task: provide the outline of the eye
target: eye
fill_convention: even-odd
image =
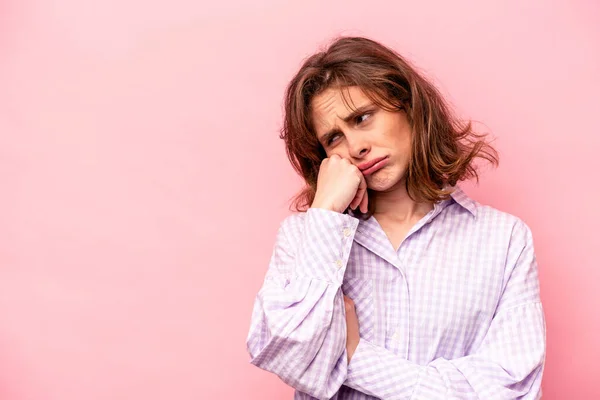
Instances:
[[[359,125],[364,122],[370,117],[371,117],[371,113],[370,112],[359,115],[355,119],[355,121],[357,125]]]
[[[328,146],[332,144],[335,140],[337,138],[341,135],[339,134],[334,134],[327,139],[326,144]]]

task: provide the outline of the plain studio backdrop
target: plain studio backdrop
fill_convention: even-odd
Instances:
[[[461,117],[478,121],[478,130],[492,133],[502,161],[498,170],[483,169],[481,185],[465,184],[465,190],[477,200],[519,216],[532,227],[539,262],[542,297],[547,319],[547,361],[543,386],[546,400],[600,398],[598,361],[600,357],[599,223],[597,174],[600,145],[600,2],[592,0],[522,1],[279,1],[3,0],[0,7],[0,395],[5,400],[95,400],[290,399],[293,392],[276,377],[250,365],[245,346],[254,296],[262,283],[279,223],[288,213],[288,200],[302,184],[289,165],[278,133],[281,126],[283,91],[303,59],[338,35],[365,35],[397,49],[438,85]]]

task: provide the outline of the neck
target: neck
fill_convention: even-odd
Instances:
[[[375,208],[374,217],[379,220],[386,220],[401,223],[409,222],[421,219],[424,216],[433,208],[433,202],[417,202],[409,197],[404,180],[394,188],[385,192],[377,192],[373,193],[375,200]]]

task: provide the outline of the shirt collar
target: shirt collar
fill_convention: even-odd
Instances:
[[[452,191],[451,196],[452,200],[471,213],[473,217],[477,217],[477,203],[472,199],[457,185],[453,186],[446,187]]]
[[[356,234],[354,239],[362,245],[397,267],[401,268],[398,256],[392,246],[388,245],[389,241],[385,233],[374,217],[371,217],[366,220],[360,220]],[[430,211],[426,219],[421,220],[418,224],[412,227],[408,234],[421,228],[424,224],[429,223],[449,205],[456,203],[475,217],[477,212],[477,203],[466,195],[457,185],[453,187],[444,187],[451,191],[450,198],[434,204],[434,209]],[[354,213],[349,208],[348,212],[350,216],[354,216]]]

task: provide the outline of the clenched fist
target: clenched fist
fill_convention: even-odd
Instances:
[[[364,177],[359,168],[354,165],[349,161],[337,155],[333,155],[329,158],[326,158],[322,161],[319,172],[317,182],[317,188],[315,198],[311,207],[316,208],[322,208],[341,213],[349,207],[354,210],[359,206],[361,212],[366,213],[368,210],[368,204],[367,185]]]

